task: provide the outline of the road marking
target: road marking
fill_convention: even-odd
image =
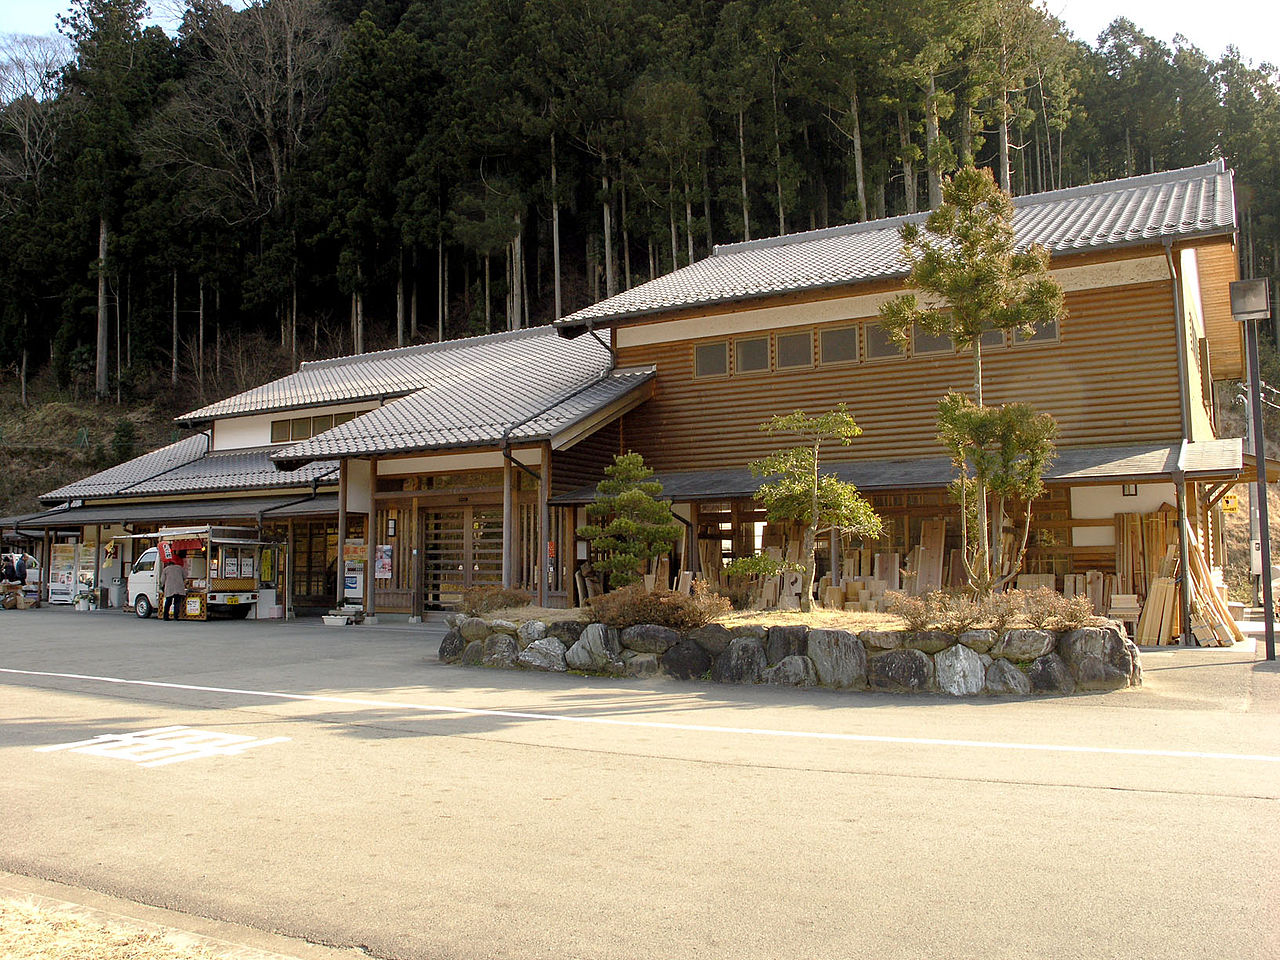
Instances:
[[[198,730],[180,725],[122,734],[104,734],[87,740],[36,748],[35,752],[52,752],[66,750],[89,755],[128,760],[147,768],[218,756],[236,756],[254,747],[289,741],[289,737],[257,738],[248,736]]]
[[[406,702],[216,687],[168,682],[0,668],[0,674],[86,681],[120,685],[234,695],[264,699],[397,709],[450,714],[573,723],[616,727],[848,742],[957,747],[1018,751],[1220,760],[1280,763],[1280,755],[1248,754],[1157,749],[1026,743],[807,731],[671,723],[602,717],[590,717],[413,703]]]

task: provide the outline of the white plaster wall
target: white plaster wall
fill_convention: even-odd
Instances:
[[[1197,250],[1193,248],[1186,248],[1180,251],[1180,269],[1182,280],[1182,297],[1188,317],[1197,338],[1205,336],[1204,313],[1198,270]]]
[[[1173,482],[1138,484],[1136,496],[1123,496],[1121,485],[1082,486],[1071,488],[1071,513],[1073,519],[1111,519],[1118,513],[1152,513],[1165,503],[1176,504],[1176,491]],[[1072,542],[1073,546],[1115,546],[1115,535],[1113,527],[1072,527]]]
[[[372,508],[371,462],[367,460],[352,460],[347,462],[347,508],[349,512],[371,514]]]
[[[265,446],[271,443],[271,421],[306,416],[319,416],[350,412],[366,412],[373,408],[367,400],[363,402],[332,405],[319,405],[300,410],[278,411],[269,414],[223,418],[213,422],[213,449],[218,450],[240,449]]]
[[[485,469],[501,468],[504,460],[501,452],[482,452],[480,453],[442,454],[438,456],[424,456],[399,459],[379,459],[378,464],[378,476],[389,476]],[[514,459],[528,466],[538,466],[541,462],[541,449],[511,450]]]

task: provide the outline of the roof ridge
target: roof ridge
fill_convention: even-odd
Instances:
[[[1154,184],[1183,182],[1226,173],[1225,161],[1220,157],[1204,164],[1034,193],[1011,198],[1015,208],[1020,209],[1060,200],[1112,193]],[[712,256],[716,257],[740,252],[789,246],[795,244],[896,228],[911,222],[923,222],[931,211],[926,211],[775,236],[715,245]]]
[[[423,354],[440,353],[471,346],[484,341],[518,340],[527,339],[553,331],[552,326],[542,325],[463,338],[392,348],[384,350],[306,361],[301,364],[298,371],[328,368],[361,363],[376,359],[385,359],[395,356],[415,356]]]

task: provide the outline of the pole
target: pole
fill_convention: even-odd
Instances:
[[[1276,659],[1269,520],[1267,499],[1265,445],[1259,381],[1257,330],[1257,319],[1245,321],[1248,356],[1251,374],[1250,385],[1252,404],[1254,447],[1257,471],[1256,484],[1256,496],[1259,520],[1259,534],[1261,546],[1263,609],[1264,613],[1266,659],[1271,662]]]

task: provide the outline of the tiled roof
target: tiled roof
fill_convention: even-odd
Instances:
[[[906,275],[907,265],[901,253],[900,227],[907,221],[923,222],[928,212],[778,237],[717,246],[712,256],[578,311],[558,323],[565,330],[686,307],[741,301],[801,290],[846,285],[868,280]],[[1229,233],[1235,230],[1232,176],[1221,160],[1205,165],[1014,198],[1014,229],[1019,244],[1039,244],[1056,254],[1183,237]]]
[[[134,484],[151,478],[202,457],[208,449],[208,435],[198,433],[156,450],[43,494],[39,499],[43,501],[55,502],[114,495]]]
[[[398,398],[438,382],[441,377],[455,377],[468,370],[505,369],[524,352],[547,354],[532,343],[546,339],[546,327],[522,330],[303,363],[297,372],[175,418],[179,424],[195,424],[221,417],[232,417],[313,406]]]
[[[358,456],[497,444],[506,439],[522,442],[549,437],[598,410],[618,402],[654,376],[650,368],[612,371],[610,352],[590,336],[567,341],[546,327],[510,340],[518,349],[496,353],[486,343],[484,351],[459,351],[441,358],[433,379],[417,391],[308,440],[277,451],[272,458],[283,467],[320,457]]]
[[[309,485],[313,479],[320,479],[336,473],[338,466],[335,462],[317,461],[293,471],[279,471],[270,459],[271,448],[205,453],[208,441],[206,434],[197,434],[176,443],[42,495],[41,502],[52,503],[109,497],[199,493],[238,490],[265,490]]]

